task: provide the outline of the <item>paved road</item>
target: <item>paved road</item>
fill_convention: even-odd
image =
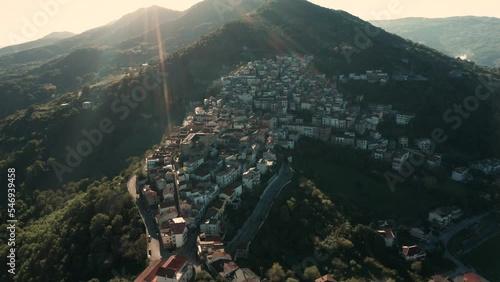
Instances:
[[[461,231],[480,221],[483,218],[491,212],[487,212],[480,215],[473,217],[467,218],[440,234],[439,239],[443,242],[445,247],[445,251],[443,255],[446,258],[450,260],[457,265],[457,267],[450,277],[454,277],[454,275],[457,275],[472,271],[475,271],[463,264],[461,260],[450,253],[448,249],[448,244],[449,240],[453,238],[457,234]]]
[[[134,174],[133,178],[132,176],[127,183],[127,188],[135,203],[139,210],[140,215],[145,225],[146,232],[146,236],[151,235],[151,240],[148,244],[148,248],[147,252],[151,251],[151,255],[150,260],[153,261],[158,260],[162,258],[160,245],[159,238],[157,235],[157,228],[156,223],[152,214],[147,211],[148,209],[147,205],[140,199],[137,190],[137,178]]]
[[[225,251],[233,255],[239,245],[240,246],[248,244],[260,228],[260,227],[264,222],[276,197],[284,186],[289,183],[292,178],[293,174],[289,164],[285,162],[282,166],[276,178],[267,186],[253,212],[242,227],[238,231],[238,232],[231,242],[229,242]]]

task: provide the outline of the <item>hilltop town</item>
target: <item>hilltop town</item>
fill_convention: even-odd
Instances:
[[[290,153],[301,138],[311,138],[335,145],[348,146],[371,152],[372,159],[390,162],[394,173],[398,173],[413,154],[423,155],[430,168],[440,167],[442,157],[430,150],[435,146],[430,138],[409,139],[405,134],[395,140],[389,140],[378,131],[379,123],[389,119],[395,127],[406,127],[416,114],[398,111],[390,104],[363,104],[363,96],[344,95],[338,88],[337,83],[355,83],[360,80],[384,86],[391,77],[381,70],[368,70],[362,75],[340,75],[337,80],[330,80],[309,67],[314,58],[311,54],[303,57],[283,56],[250,62],[215,83],[220,94],[205,99],[202,103],[191,103],[192,110],[180,127],[173,128],[166,139],[146,160],[147,176],[138,180],[138,192],[148,207],[148,215],[154,217],[154,245],[174,255],[167,261],[160,260],[160,251],[153,254],[155,262],[136,281],[149,281],[147,277],[162,276],[160,269],[175,269],[178,282],[193,275],[192,262],[203,260],[212,276],[230,279],[260,279],[250,269],[240,269],[236,263],[237,258],[246,257],[251,240],[260,227],[254,220],[261,223],[281,186],[269,198],[269,204],[255,218],[249,219],[236,237],[227,235],[228,224],[226,210],[237,210],[246,196],[254,190],[269,186],[261,198],[261,202],[275,179],[282,177],[282,171],[293,159]],[[412,261],[425,258],[425,249],[433,249],[436,240],[429,227],[413,226],[409,234],[422,244],[400,246],[400,253],[405,260]],[[427,221],[444,230],[464,214],[458,207],[441,207],[430,211]],[[388,248],[397,248],[394,225],[381,220],[378,232],[384,239]],[[466,167],[457,167],[450,173],[454,181],[466,181],[471,178]],[[409,78],[396,73],[392,79],[405,82]],[[149,255],[152,256],[150,239]],[[485,170],[492,169],[490,164]]]

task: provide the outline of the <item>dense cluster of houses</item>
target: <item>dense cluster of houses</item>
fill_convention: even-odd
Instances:
[[[300,137],[304,136],[335,144],[371,151],[373,158],[391,161],[393,169],[398,170],[410,156],[409,146],[422,150],[430,150],[431,140],[423,138],[410,141],[407,136],[401,136],[396,140],[385,139],[377,129],[380,122],[389,116],[397,125],[407,126],[416,114],[395,111],[390,104],[370,104],[367,109],[361,107],[362,96],[352,97],[338,92],[336,82],[307,68],[314,57],[275,56],[277,58],[253,61],[240,68],[230,76],[222,77],[219,82],[220,94],[207,98],[201,103],[192,104],[193,112],[186,117],[182,126],[173,128],[162,144],[146,160],[149,184],[141,187],[142,195],[154,213],[164,248],[180,248],[185,244],[189,228],[200,227],[201,233],[197,238],[196,244],[198,256],[204,259],[212,274],[232,281],[243,277],[245,281],[259,278],[248,269],[240,269],[229,254],[225,253],[222,240],[224,210],[230,205],[238,209],[245,191],[251,191],[261,183],[261,179],[278,161],[277,148],[293,149]],[[150,267],[149,275],[159,281],[186,281],[192,278],[190,267],[182,256],[178,255]],[[429,213],[429,222],[445,226],[459,217],[456,210],[443,208]],[[340,75],[339,80],[363,80],[384,84],[389,80],[388,75],[380,70],[374,70],[362,75],[350,74],[348,78]],[[417,245],[401,246],[401,255],[409,261],[425,257],[425,252]],[[391,226],[381,225],[378,232],[383,236],[387,247],[394,247],[396,235]],[[427,164],[432,167],[441,165],[441,155],[427,155]],[[420,240],[427,240],[427,231],[411,229],[410,234]],[[311,113],[312,120],[304,120],[302,112]],[[460,169],[451,178],[461,182]]]

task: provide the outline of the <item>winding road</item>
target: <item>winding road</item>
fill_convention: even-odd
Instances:
[[[273,204],[275,199],[282,189],[284,187],[292,180],[293,172],[289,164],[287,163],[282,165],[278,174],[267,186],[251,215],[244,224],[242,228],[239,229],[236,235],[231,242],[229,242],[226,248],[226,252],[233,254],[239,246],[246,246],[253,238],[264,222]]]
[[[454,226],[450,228],[441,234],[440,233],[439,239],[444,243],[445,249],[443,256],[444,257],[450,260],[458,266],[451,275],[451,277],[465,273],[473,271],[475,270],[467,266],[458,258],[451,253],[448,249],[448,242],[456,235],[463,230],[478,222],[493,211],[489,211],[491,212],[486,212],[477,216],[473,217],[467,218],[463,220]]]

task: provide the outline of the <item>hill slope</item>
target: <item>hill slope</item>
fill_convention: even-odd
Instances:
[[[464,98],[475,93],[475,89],[480,83],[477,79],[477,73],[485,71],[468,62],[454,59],[427,47],[411,42],[382,30],[376,30],[372,25],[342,11],[329,10],[302,0],[290,0],[288,1],[274,1],[239,21],[232,22],[189,47],[174,54],[166,59],[166,69],[171,71],[168,80],[168,92],[171,100],[176,102],[198,100],[208,94],[204,90],[228,70],[227,66],[235,66],[248,61],[285,53],[294,54],[314,54],[316,69],[330,76],[350,72],[361,73],[371,69],[381,69],[389,72],[416,73],[428,78],[427,82],[400,83],[394,82],[381,91],[379,87],[364,86],[354,91],[356,95],[362,94],[373,102],[396,104],[399,109],[416,113],[415,134],[420,137],[428,136],[433,129],[439,126],[450,127],[443,119],[443,114],[455,104],[462,104]],[[458,130],[452,130],[447,145],[454,150],[483,155],[500,154],[495,142],[500,140],[496,113],[500,108],[494,95],[491,102],[481,104],[481,108],[468,118]],[[452,79],[447,75],[453,70],[460,70],[463,74],[461,79]],[[368,36],[368,31],[376,36]]]
[[[51,59],[57,56],[63,55],[80,48],[94,47],[98,46],[103,47],[131,38],[136,37],[166,21],[170,21],[175,19],[183,13],[181,12],[155,6],[140,9],[121,18],[113,23],[86,31],[78,35],[62,40],[57,41],[53,44],[19,52],[0,57],[0,61],[2,65],[31,63],[39,61],[43,61]]]
[[[228,21],[236,19],[257,7],[261,4],[262,0],[246,1],[233,7],[223,1],[208,0],[199,3],[184,12],[178,12],[154,6],[149,8],[145,8],[124,16],[120,19],[107,25],[97,28],[47,46],[41,47],[6,55],[0,57],[0,98],[8,102],[0,104],[0,118],[36,103],[48,102],[52,94],[56,95],[78,89],[84,84],[94,84],[112,74],[124,73],[121,68],[136,67],[154,58],[158,58],[160,53],[167,52],[173,52],[192,43],[201,37],[218,28]],[[91,53],[95,54],[90,61],[77,59],[81,53],[87,54]],[[46,91],[47,85],[54,85],[51,91]],[[225,10],[221,10],[220,5],[225,5]]]
[[[31,49],[45,46],[53,44],[58,41],[67,38],[74,36],[76,34],[69,32],[54,32],[44,37],[37,40],[11,46],[4,47],[0,49],[0,56],[12,53]]]
[[[445,53],[450,56],[455,57],[462,56],[467,59],[482,65],[493,67],[500,67],[500,51],[497,46],[500,46],[500,18],[466,16],[468,17],[457,17],[430,19],[428,18],[408,18],[392,20],[374,21],[372,23],[400,36],[423,44]]]

